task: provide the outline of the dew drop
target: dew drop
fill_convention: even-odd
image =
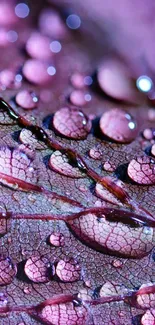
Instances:
[[[38,32],[33,32],[30,36],[26,43],[26,50],[27,52],[32,58],[42,60],[48,60],[51,58],[52,54],[52,53],[50,49],[50,39],[46,36],[42,35]]]
[[[111,161],[106,161],[103,166],[103,169],[108,172],[114,172],[116,168],[115,164],[110,162]]]
[[[152,140],[153,138],[153,133],[151,129],[147,128],[143,131],[143,137],[147,140]]]
[[[73,87],[78,88],[76,89],[81,89],[85,87],[84,77],[81,73],[77,72],[74,72],[76,73],[73,73],[70,80]]]
[[[30,280],[37,283],[45,283],[49,281],[49,275],[53,276],[54,274],[54,269],[55,268],[51,269],[51,265],[49,261],[46,257],[40,257],[38,254],[37,256],[33,256],[29,258],[26,262],[24,269],[25,273]]]
[[[45,62],[40,61],[36,59],[30,59],[26,61],[23,67],[23,73],[25,77],[29,82],[39,85],[45,84],[51,81],[52,80],[50,75],[49,75],[47,71],[48,67],[48,64]]]
[[[22,129],[19,136],[19,140],[25,145],[29,145],[28,146],[33,149],[43,150],[47,148],[47,146],[41,141],[39,141],[31,130],[27,129]]]
[[[151,185],[155,184],[155,160],[152,158],[148,156],[140,156],[131,160],[128,166],[127,173],[128,171],[128,176],[135,182],[139,184],[147,185]]]
[[[31,292],[30,288],[29,287],[25,287],[23,290],[24,293],[26,294],[30,294]]]
[[[85,174],[80,171],[79,168],[80,167],[75,167],[71,165],[69,159],[66,154],[64,154],[59,151],[55,151],[50,157],[49,164],[50,168],[55,171],[56,171],[60,174],[70,177],[74,178],[78,178],[85,177]]]
[[[88,99],[89,94],[85,94],[83,91],[79,90],[74,90],[70,95],[70,100],[73,105],[81,107],[86,105],[87,101],[89,101],[89,97]],[[88,95],[87,96],[87,97],[84,96]]]
[[[154,283],[150,283],[146,284],[142,284],[137,293],[137,303],[140,308],[144,309],[155,308],[155,296],[154,287]],[[150,289],[150,292],[147,292],[147,289]],[[146,292],[145,290],[146,288]]]
[[[65,239],[62,233],[56,232],[54,233],[52,233],[49,238],[49,240],[50,244],[57,247],[64,246],[65,240]]]
[[[7,69],[0,71],[0,85],[3,91],[4,90],[8,88],[9,89],[16,89],[21,87],[21,81],[16,80],[16,76],[15,72],[12,71],[8,69]]]
[[[151,153],[155,158],[155,144],[153,144],[151,148]]]
[[[55,10],[50,9],[46,9],[42,11],[40,16],[39,19],[39,26],[41,31],[45,34],[56,39],[65,39],[68,34],[65,24],[64,24],[59,15]]]
[[[54,114],[53,123],[54,127],[60,134],[65,136],[65,137],[78,140],[79,139],[85,139],[90,131],[92,126],[91,122],[88,118],[81,110],[75,108],[71,108],[65,107],[60,109]]]
[[[103,297],[119,295],[127,292],[127,290],[123,285],[115,284],[117,283],[106,281],[108,282],[105,282],[102,286],[100,290],[100,297]]]
[[[0,308],[2,308],[6,307],[8,303],[8,299],[6,295],[4,293],[0,292]]]
[[[138,99],[138,95],[137,97],[136,91],[133,87],[132,80],[128,73],[125,66],[120,62],[115,60],[107,60],[99,66],[97,77],[98,78],[98,82],[102,90],[108,95],[116,99],[126,101],[132,102],[136,102]]]
[[[100,123],[100,128],[103,134],[107,136],[111,139],[118,142],[123,143],[128,143],[132,141],[136,138],[138,131],[137,124],[135,120],[133,119],[131,115],[124,111],[116,108],[106,112],[101,116]]]
[[[98,146],[94,146],[94,147],[90,149],[89,154],[89,156],[95,160],[98,160],[102,158],[103,154],[103,153],[100,147]]]
[[[17,273],[17,268],[15,264],[13,264],[10,258],[11,257],[6,257],[1,255],[0,258],[0,285],[7,285],[11,283],[15,277]]]
[[[78,262],[71,258],[72,259],[61,260],[57,263],[56,270],[56,274],[61,281],[66,282],[72,282],[80,280],[81,273],[81,269],[79,264],[78,263]]]
[[[115,258],[112,262],[112,266],[118,269],[119,268],[121,268],[123,264],[120,260],[116,259]]]
[[[96,183],[95,189],[96,195],[104,200],[113,204],[120,205],[122,205],[122,203],[117,199],[115,195],[111,193],[104,187],[99,183]]]
[[[35,93],[27,90],[21,90],[21,91],[17,93],[16,98],[16,103],[20,106],[25,109],[31,109],[36,108],[38,103],[39,99]]]
[[[150,108],[149,110],[148,108],[148,120],[152,122],[155,122],[155,109],[154,108]]]
[[[155,323],[155,309],[149,309],[151,310],[147,310],[144,314],[141,319],[141,325],[154,325]]]

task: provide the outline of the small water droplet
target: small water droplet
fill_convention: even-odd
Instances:
[[[134,140],[138,134],[138,130],[136,121],[134,120],[130,114],[128,114],[124,111],[116,108],[106,112],[103,114],[100,120],[100,128],[103,134],[107,136],[111,139],[118,142],[123,143],[128,143]]]
[[[39,26],[42,33],[56,39],[63,39],[67,37],[68,36],[68,32],[66,27],[62,20],[57,11],[47,8],[49,9],[46,9],[42,10],[39,18]]]
[[[16,79],[16,75],[14,71],[7,69],[0,71],[0,83],[2,90],[4,90],[8,88],[9,89],[16,89],[21,87],[21,81],[19,81]]]
[[[143,137],[147,140],[152,140],[153,138],[153,133],[151,129],[147,128],[143,131]]]
[[[56,232],[58,233],[53,233],[50,235],[49,240],[50,244],[57,247],[64,246],[65,240],[65,239],[62,233]]]
[[[25,90],[21,90],[21,91],[17,93],[16,98],[16,103],[20,106],[25,109],[32,109],[37,107],[37,102],[38,104],[39,99],[35,93],[31,91]]]
[[[120,260],[116,259],[115,258],[112,262],[112,265],[116,268],[121,268],[123,264]]]
[[[32,58],[42,60],[50,60],[52,55],[52,53],[50,49],[50,39],[46,36],[43,35],[38,32],[32,32],[26,43],[26,50],[27,52]]]
[[[79,280],[80,280],[81,272],[81,268],[77,261],[71,258],[72,259],[60,260],[57,264],[56,269],[56,273],[60,280],[64,282],[73,282]]]
[[[47,73],[48,65],[46,62],[40,61],[36,59],[29,59],[24,63],[23,70],[23,74],[28,81],[35,84],[40,85],[45,84],[51,81],[51,76]]]
[[[94,147],[90,149],[89,154],[90,157],[96,160],[101,159],[103,155],[103,153],[100,147],[98,146],[94,146]]]
[[[106,171],[111,172],[115,171],[116,167],[115,164],[110,162],[111,161],[106,161],[103,166],[103,169]]]
[[[45,283],[49,281],[49,276],[53,276],[54,274],[54,269],[55,268],[51,269],[51,265],[49,261],[46,257],[41,257],[38,255],[37,255],[29,258],[26,262],[24,269],[25,273],[30,280],[37,283]]]
[[[130,178],[135,182],[139,184],[151,185],[155,184],[155,160],[152,158],[148,156],[140,156],[131,160],[128,166],[128,167],[127,171]]]
[[[89,95],[91,97],[89,94],[85,94],[83,91],[79,90],[73,90],[71,94],[70,95],[70,100],[73,105],[81,107],[86,105],[87,101],[90,101],[91,99],[90,97],[89,99]]]
[[[25,287],[23,290],[24,293],[26,294],[30,294],[31,293],[31,289],[29,287]]]
[[[57,131],[68,138],[75,139],[82,139],[86,138],[91,129],[92,124],[91,122],[83,112],[78,109],[65,107],[60,109],[54,114],[53,123],[54,126]]]
[[[15,264],[13,264],[10,258],[11,257],[6,257],[1,255],[0,258],[0,285],[7,285],[11,283],[16,275],[17,271],[17,268]]]

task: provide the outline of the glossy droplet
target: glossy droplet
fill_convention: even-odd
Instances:
[[[20,106],[25,109],[31,109],[36,108],[38,104],[38,100],[39,100],[36,94],[33,92],[26,90],[21,90],[21,91],[17,93],[16,98],[16,103]]]
[[[71,77],[71,83],[73,86],[74,87],[78,89],[81,89],[85,87],[84,77],[81,73],[77,72],[75,72]]]
[[[139,307],[143,309],[155,308],[155,296],[154,283],[149,283],[147,284],[143,284],[139,289],[137,293],[137,299],[136,301]],[[150,291],[150,292],[146,290],[149,289]]]
[[[96,195],[104,200],[113,204],[119,205],[122,206],[122,203],[117,199],[115,195],[111,193],[104,187],[99,183],[97,183],[95,187],[95,189]]]
[[[32,311],[32,315],[36,315],[43,323],[47,323],[53,325],[86,325],[87,322],[88,312],[85,306],[79,304],[78,299],[73,302],[63,302],[63,298],[65,301],[65,296],[61,295],[59,296],[55,296],[51,299],[43,302],[36,310]],[[53,299],[53,303],[52,305],[52,301]]]
[[[51,37],[61,39],[65,39],[68,34],[66,27],[59,15],[55,10],[51,9],[46,9],[42,11],[40,16],[39,19],[39,26],[41,31],[45,34]]]
[[[155,158],[155,144],[153,144],[151,148],[151,153]]]
[[[51,50],[50,49],[50,39],[47,37],[43,35],[42,35],[38,32],[33,32],[30,36],[28,40],[27,41],[26,46],[26,50],[29,55],[33,58],[43,60],[48,60],[51,58],[52,54]]]
[[[143,316],[142,315],[141,321],[141,325],[154,325],[155,323],[155,309],[149,309],[151,310],[147,310]]]
[[[123,143],[128,143],[132,141],[136,138],[138,131],[137,124],[135,120],[133,119],[131,115],[124,111],[116,108],[111,110],[104,113],[103,114],[100,120],[100,128],[103,134],[107,136],[111,139],[118,142]]]
[[[136,157],[136,158],[131,160],[128,166],[128,167],[127,171],[130,178],[135,182],[139,184],[149,185],[153,184],[151,185],[155,184],[155,161],[153,158],[146,156],[139,156],[141,157]]]
[[[127,292],[126,288],[122,285],[120,285],[116,283],[107,281],[108,282],[105,282],[102,286],[100,290],[100,297],[103,297],[119,295]]]
[[[133,82],[126,68],[120,61],[112,60],[108,60],[104,62],[99,66],[98,70],[97,79],[98,77],[98,82],[102,90],[108,95],[114,98],[119,100],[123,100],[131,102],[137,102],[138,100],[139,99],[135,89],[134,90]]]
[[[6,26],[8,26],[12,25],[17,22],[17,17],[15,15],[14,8],[11,4],[10,2],[6,2],[2,1],[4,2],[1,1],[0,6],[0,25],[8,27]]]
[[[19,139],[24,145],[28,145],[30,148],[34,149],[43,150],[47,148],[47,147],[43,142],[38,140],[34,134],[34,133],[27,129],[22,129],[21,133],[20,131]]]
[[[21,87],[21,81],[19,81],[16,79],[16,75],[15,72],[8,69],[7,69],[0,71],[0,85],[3,91],[4,90],[8,88],[9,89],[16,89]]]
[[[123,265],[123,264],[120,260],[116,259],[115,258],[112,262],[113,267],[117,268],[121,268]]]
[[[103,166],[103,169],[106,171],[111,172],[115,171],[116,167],[115,164],[110,162],[111,161],[106,161]]]
[[[74,178],[78,178],[85,177],[85,174],[80,171],[78,167],[75,167],[70,164],[69,159],[65,154],[63,154],[59,151],[55,151],[51,156],[49,161],[49,165],[51,169],[56,171],[60,174],[70,177]]]
[[[103,215],[100,217],[94,214],[87,214],[68,222],[70,227],[75,234],[84,242],[91,247],[104,253],[108,253],[113,254],[120,256],[126,256],[130,257],[139,258],[148,254],[153,247],[155,242],[155,236],[153,228],[149,228],[149,232],[147,231],[149,227],[141,226],[137,227],[131,226],[120,221],[110,221]],[[111,212],[111,217],[113,216],[113,212]],[[89,227],[87,226],[89,221]]]
[[[0,309],[2,306],[2,308],[6,307],[8,303],[8,299],[6,295],[4,293],[0,292]]]
[[[54,114],[53,123],[53,124],[56,130],[61,134],[69,138],[76,139],[82,139],[86,138],[91,129],[92,125],[91,121],[88,118],[81,110],[75,108],[71,108],[65,107],[60,109]]]
[[[16,275],[17,271],[17,268],[15,264],[13,264],[10,258],[11,257],[8,257],[0,256],[0,285],[7,285],[11,283]]]
[[[81,107],[87,105],[85,104],[91,100],[91,95],[80,90],[75,90],[73,91],[72,92],[70,96],[70,100],[73,105]]]
[[[151,129],[147,128],[143,131],[143,137],[147,140],[152,140],[153,138],[153,133]]]
[[[25,273],[30,280],[37,283],[44,283],[49,281],[49,276],[51,272],[51,276],[54,275],[54,267],[52,271],[52,269],[49,260],[45,257],[40,257],[38,254],[37,256],[33,256],[29,258],[26,262],[24,269]]]
[[[56,269],[56,273],[60,280],[64,282],[72,282],[80,280],[81,270],[80,266],[77,261],[76,261],[73,259],[68,259],[64,260],[60,260],[57,264]]]
[[[65,239],[62,233],[56,232],[58,233],[54,232],[56,233],[52,233],[49,238],[49,240],[50,244],[57,247],[64,246],[65,240]]]
[[[45,84],[51,81],[52,80],[50,75],[49,75],[47,71],[48,67],[48,64],[45,62],[40,61],[35,59],[30,59],[26,61],[23,67],[23,73],[25,77],[29,82],[39,85]]]
[[[96,160],[101,159],[103,155],[103,153],[102,149],[98,146],[94,146],[94,147],[90,149],[89,154],[90,157]]]
[[[22,182],[19,181],[24,181],[28,182],[37,183],[37,177],[32,160],[23,152],[18,150],[19,149],[11,149],[8,147],[3,147],[1,148],[0,149],[0,182],[14,188],[14,189],[18,188],[18,187],[22,189]]]

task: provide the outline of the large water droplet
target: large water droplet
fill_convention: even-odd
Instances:
[[[0,71],[0,85],[2,90],[4,90],[8,88],[9,89],[16,89],[21,87],[21,79],[19,82],[16,78],[16,73],[14,71],[7,69]]]
[[[29,145],[28,146],[33,149],[43,150],[47,148],[47,147],[43,142],[38,140],[34,134],[30,130],[26,129],[22,129],[19,136],[19,140],[25,145]]]
[[[27,260],[24,268],[25,272],[25,273],[30,280],[37,283],[44,283],[49,281],[49,275],[53,276],[55,272],[53,267],[53,270],[49,261],[46,257],[41,257],[38,255],[30,257],[28,260]]]
[[[65,260],[60,260],[57,264],[56,269],[56,273],[60,280],[64,282],[72,282],[76,281],[80,279],[81,271],[80,264],[79,266],[78,262],[73,259],[67,259]]]
[[[48,64],[45,62],[40,61],[36,59],[30,59],[26,61],[23,67],[23,73],[25,77],[29,82],[40,85],[45,84],[51,81],[52,79],[50,75],[49,75],[47,71],[48,67]]]
[[[154,325],[155,323],[155,309],[149,309],[151,310],[147,310],[143,316],[142,315],[141,321],[141,325]]]
[[[92,124],[91,122],[88,118],[81,110],[75,108],[71,108],[65,107],[60,109],[54,114],[53,123],[54,126],[57,131],[68,138],[77,139],[82,139],[86,138],[91,129]]]
[[[51,58],[52,54],[51,50],[50,49],[50,39],[46,36],[41,35],[39,32],[33,32],[30,36],[28,40],[27,41],[26,46],[26,50],[29,55],[33,58],[43,60],[48,60]]]
[[[26,189],[26,185],[21,181],[23,181],[36,184],[37,182],[37,178],[36,171],[34,167],[33,162],[25,153],[17,149],[11,149],[8,147],[3,147],[1,148],[0,149],[0,182],[14,188],[14,189],[19,188],[27,190]]]
[[[128,166],[128,174],[131,179],[135,182],[139,184],[149,185],[153,184],[151,185],[155,184],[155,161],[153,158],[146,156],[140,156],[131,160]]]
[[[51,9],[46,9],[42,11],[40,16],[39,19],[39,26],[41,31],[45,34],[56,39],[65,39],[68,34],[68,32],[65,25],[61,19],[59,15],[55,10]]]
[[[32,109],[37,107],[39,98],[37,96],[34,92],[26,90],[21,90],[21,91],[17,93],[16,98],[16,103],[20,106],[25,109]]]
[[[64,246],[65,240],[65,239],[62,233],[58,232],[55,232],[51,234],[49,238],[49,240],[50,244],[57,247]]]
[[[133,119],[131,115],[124,111],[116,108],[106,112],[103,114],[100,120],[100,128],[103,134],[107,136],[113,140],[122,143],[128,143],[132,141],[136,138],[138,131],[137,124],[135,120]]]
[[[80,171],[78,167],[75,167],[71,165],[68,157],[64,154],[63,154],[59,151],[55,151],[51,156],[50,158],[49,165],[51,168],[52,169],[56,171],[60,174],[70,177],[74,178],[78,178],[85,177],[85,174]]]
[[[97,183],[95,187],[95,189],[96,195],[104,200],[113,204],[119,205],[123,205],[122,204],[120,201],[120,200],[117,199],[115,195],[111,193],[104,187],[99,183]]]
[[[155,308],[155,298],[154,283],[149,283],[145,284],[142,284],[137,293],[137,303],[140,308],[144,309]]]
[[[15,264],[13,264],[10,258],[11,257],[0,256],[0,285],[7,285],[11,283],[16,275],[17,271],[17,268]]]

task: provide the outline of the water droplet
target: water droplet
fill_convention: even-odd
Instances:
[[[17,21],[17,17],[16,17],[14,12],[14,8],[10,2],[9,2],[4,1],[0,3],[0,25],[3,26],[7,26],[5,27],[15,24]]]
[[[84,88],[85,86],[84,77],[81,73],[77,72],[75,72],[71,77],[71,82],[73,86],[74,87],[78,89]]]
[[[100,120],[100,128],[103,134],[107,136],[111,139],[118,142],[123,143],[128,143],[132,141],[136,138],[138,131],[137,124],[135,120],[133,119],[131,115],[120,109],[115,108],[111,110],[104,113],[103,114]]]
[[[8,299],[6,295],[4,293],[0,292],[0,308],[6,307],[8,303]]]
[[[108,95],[116,99],[126,101],[133,102],[137,102],[138,98],[136,91],[133,87],[133,82],[126,68],[120,61],[112,60],[108,60],[103,62],[99,67],[97,76],[98,80],[98,82],[102,90]]]
[[[31,289],[29,287],[25,287],[23,290],[24,293],[26,294],[30,294],[31,293]]]
[[[63,39],[67,37],[68,33],[67,29],[57,11],[47,8],[49,9],[44,9],[41,13],[40,17],[39,18],[39,26],[41,31],[45,34],[53,38],[58,39]]]
[[[16,76],[15,72],[12,71],[8,69],[7,69],[0,71],[0,83],[2,90],[4,90],[8,88],[9,89],[16,89],[21,87],[21,81],[16,80]]]
[[[153,133],[151,129],[147,128],[143,131],[143,137],[147,140],[152,140],[153,138]]]
[[[102,149],[98,146],[94,146],[94,147],[90,149],[89,154],[90,157],[96,160],[101,159],[103,155]]]
[[[81,273],[81,269],[79,264],[78,263],[78,262],[71,258],[72,259],[60,260],[57,264],[56,269],[56,273],[60,280],[64,282],[73,282],[79,280],[80,280]]]
[[[0,285],[7,285],[11,283],[16,275],[17,271],[17,268],[15,264],[13,264],[10,258],[11,257],[0,256]]]
[[[26,18],[29,14],[30,10],[27,4],[25,3],[18,3],[15,8],[15,12],[16,16],[19,16],[17,17],[24,19],[22,18]]]
[[[116,259],[115,258],[112,262],[112,265],[116,268],[121,268],[123,264],[120,260]]]
[[[148,309],[144,314],[141,319],[141,325],[154,325],[155,323],[155,309]]]
[[[48,67],[48,64],[45,62],[40,61],[36,59],[30,59],[26,61],[23,67],[23,73],[25,77],[29,82],[40,85],[50,82],[50,80],[52,80],[50,75],[49,75],[47,71]]]
[[[118,205],[122,205],[122,204],[116,197],[116,196],[111,193],[104,187],[99,183],[96,183],[95,190],[97,196],[108,202]]]
[[[149,283],[141,285],[141,286],[137,292],[137,303],[140,308],[145,309],[155,308],[155,296],[154,287],[154,283]],[[150,292],[147,292],[147,290],[148,288]]]
[[[16,103],[20,106],[25,109],[31,109],[36,108],[38,103],[39,99],[35,93],[31,91],[25,90],[21,90],[21,91],[17,93],[16,98]]]
[[[60,42],[56,40],[54,42],[53,40],[50,44],[50,50],[54,53],[59,53],[61,51],[62,47]]]
[[[105,282],[102,286],[100,290],[100,297],[103,297],[119,295],[127,292],[127,289],[122,285],[120,285],[116,283],[107,281],[108,282]]]
[[[65,240],[65,239],[62,233],[56,232],[58,233],[53,233],[50,235],[49,240],[50,244],[57,247],[64,246]]]
[[[84,174],[80,171],[78,167],[75,166],[75,167],[71,164],[68,157],[64,154],[63,155],[60,151],[56,151],[50,156],[49,165],[51,169],[56,171],[60,174],[70,177],[74,178],[78,178],[85,177],[85,174]]]
[[[0,149],[0,182],[14,188],[14,189],[18,188],[26,190],[26,186],[23,181],[27,181],[25,182],[31,183],[31,182],[35,184],[37,183],[37,178],[36,171],[33,165],[33,161],[23,152],[17,149],[11,149],[8,147],[3,147],[1,148]],[[32,167],[34,171],[32,171],[28,168]]]
[[[149,121],[154,122],[155,122],[155,109],[154,108],[150,108],[149,110],[148,108],[148,117]]]
[[[53,124],[56,130],[62,135],[67,136],[65,137],[79,140],[77,139],[82,139],[86,138],[91,129],[92,125],[91,121],[90,121],[84,113],[78,109],[75,108],[71,108],[65,107],[60,109],[54,114],[53,123]]]
[[[155,158],[155,144],[153,144],[151,148],[151,153]]]
[[[153,85],[153,83],[151,79],[151,78],[148,77],[148,76],[142,75],[144,76],[141,76],[137,79],[136,84],[137,88],[142,92],[149,92],[151,89]]]
[[[139,184],[150,185],[148,184],[152,185],[155,184],[155,161],[153,158],[146,156],[140,156],[131,160],[128,166],[128,170],[127,171],[130,178],[135,182]]]
[[[66,23],[69,28],[75,30],[80,28],[81,24],[81,20],[79,16],[75,14],[72,14],[68,16],[66,20]]]
[[[106,161],[103,166],[103,169],[106,171],[110,172],[114,172],[116,168],[115,164],[110,162],[111,161]]]
[[[49,261],[46,257],[41,257],[38,255],[37,255],[29,258],[26,262],[24,269],[25,273],[30,280],[37,283],[45,283],[49,281],[49,276],[53,276],[55,272],[54,273],[54,268],[51,268],[51,265]]]
[[[42,60],[48,60],[51,58],[52,54],[50,48],[50,39],[46,36],[42,35],[38,32],[33,32],[28,39],[26,43],[26,50],[27,52],[32,58]]]
[[[19,136],[19,140],[25,145],[29,145],[28,146],[33,149],[43,150],[47,148],[46,144],[45,144],[41,141],[38,140],[34,134],[30,130],[26,129],[22,129]]]
[[[74,90],[70,95],[70,100],[73,105],[81,107],[85,105],[86,105],[87,101],[90,101],[88,100],[90,99],[85,96],[88,95],[89,98],[89,95],[90,94],[85,94],[83,91],[79,90]]]

